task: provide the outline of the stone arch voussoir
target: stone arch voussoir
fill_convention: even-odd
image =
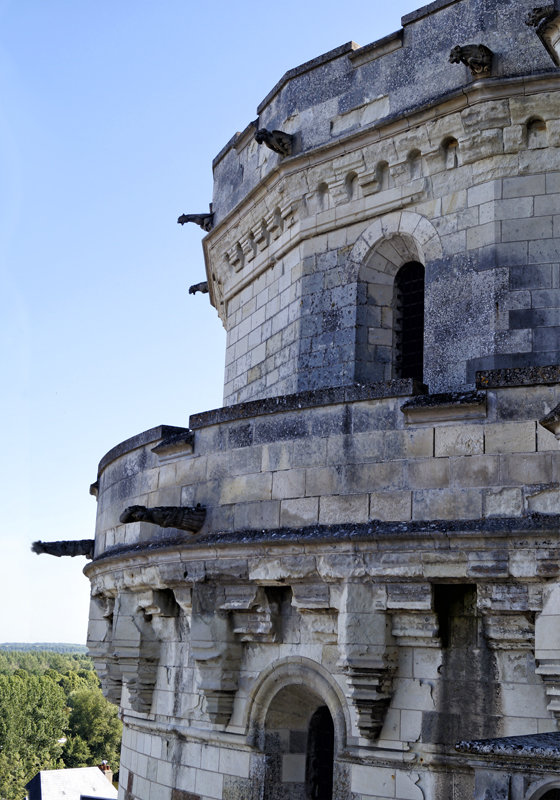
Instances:
[[[440,238],[435,228],[427,218],[415,212],[409,211],[397,211],[378,217],[365,229],[355,243],[349,255],[349,264],[353,266],[353,274],[351,279],[358,280],[360,271],[365,262],[383,242],[399,237],[403,240],[411,243],[411,256],[425,265],[430,262],[442,257],[443,252]]]
[[[329,710],[333,720],[335,732],[335,740],[339,748],[344,748],[350,724],[348,708],[342,689],[327,670],[318,663],[308,658],[284,658],[273,663],[261,673],[249,695],[245,713],[245,726],[249,744],[256,746],[262,737],[269,709],[278,692],[289,686],[306,686],[321,698]]]

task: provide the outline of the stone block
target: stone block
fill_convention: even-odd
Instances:
[[[319,497],[307,497],[309,498],[292,499],[288,499],[281,501],[280,516],[280,525],[290,527],[299,527],[314,524],[318,521],[319,505]]]
[[[239,749],[229,749],[221,748],[219,758],[219,771],[226,775],[231,775],[244,778],[249,777],[250,765],[250,753],[242,751]]]
[[[451,478],[454,485],[467,487],[482,486],[490,486],[499,483],[499,457],[496,455],[480,455],[478,456],[470,456],[458,457],[450,459],[451,469]]]
[[[375,786],[375,796],[382,798],[394,798],[396,790],[396,777],[394,771],[389,769],[376,766],[375,769],[369,766],[357,764],[351,764],[351,792],[372,796],[371,791]]]
[[[275,472],[272,479],[272,499],[283,499],[301,497],[305,496],[305,485],[306,471],[302,469],[297,470],[287,470]]]
[[[505,220],[501,223],[502,240],[503,242],[551,239],[553,235],[553,223],[552,216],[544,216],[542,217],[534,217],[529,219]]]
[[[412,488],[425,488],[430,489],[443,488],[448,486],[450,481],[450,466],[449,459],[443,458],[436,459],[420,459],[409,463],[407,473],[407,483]]]
[[[223,776],[219,773],[200,769],[196,771],[195,784],[195,792],[213,800],[221,800],[223,787]],[[147,797],[150,795],[143,795]]]
[[[485,453],[530,453],[536,451],[536,422],[521,422],[499,423],[486,425],[484,429],[485,445]]]
[[[504,488],[502,489],[489,489],[484,493],[483,506],[483,512],[485,517],[491,517],[498,516],[510,517],[520,516],[523,512],[523,494],[521,488]]]
[[[482,491],[473,489],[429,489],[425,490],[418,490],[413,492],[413,520],[444,519],[474,519],[482,517]]]
[[[484,443],[483,427],[479,425],[452,425],[435,428],[435,457],[462,455],[474,455],[483,453]]]
[[[545,174],[536,174],[538,175],[519,176],[503,179],[502,184],[503,198],[531,197],[532,196],[546,193],[546,178]]]
[[[340,493],[342,489],[342,468],[334,466],[306,470],[305,479],[305,495],[310,496],[330,495]]]
[[[281,504],[279,500],[263,501],[247,503],[235,503],[233,509],[235,530],[248,530],[276,528],[280,525],[280,506]]]
[[[220,503],[224,505],[232,503],[265,500],[271,499],[272,481],[272,475],[266,473],[246,475],[222,479],[220,486]]]
[[[370,495],[369,518],[384,521],[405,520],[410,520],[412,511],[412,493],[409,491],[393,491],[383,492],[372,492]]]
[[[365,494],[350,495],[329,497],[323,497],[320,499],[319,522],[326,525],[345,523],[351,521],[356,523],[365,522],[369,519],[369,496]],[[308,501],[313,498],[307,498]]]
[[[395,461],[394,462],[355,464],[342,469],[344,485],[347,492],[367,492],[379,489],[397,489],[403,486],[403,462]]]
[[[507,483],[525,485],[523,484],[549,483],[551,475],[551,461],[550,454],[522,454],[506,456],[501,456],[501,467],[503,480]]]
[[[548,488],[544,489],[534,494],[528,494],[526,491],[527,499],[527,507],[529,511],[533,513],[556,514],[560,513],[560,489],[557,484]]]
[[[430,457],[434,455],[434,429],[431,427],[423,427],[404,431],[387,431],[385,435],[385,440],[384,457],[389,460],[411,458],[415,458]]]

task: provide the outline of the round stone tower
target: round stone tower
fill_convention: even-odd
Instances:
[[[438,0],[402,19],[402,30],[362,48],[351,42],[288,72],[258,106],[258,117],[214,158],[214,193],[211,214],[185,214],[179,221],[201,224],[207,272],[208,295],[228,333],[223,408],[191,415],[188,427],[158,426],[116,446],[101,461],[96,485],[98,511],[94,558],[85,570],[93,585],[88,643],[108,698],[121,705],[124,726],[120,800],[551,800],[560,796],[560,516],[560,69],[560,11],[552,4],[534,9],[531,0]]]

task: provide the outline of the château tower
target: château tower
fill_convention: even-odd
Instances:
[[[287,72],[257,108],[258,119],[232,138],[214,160],[212,212],[179,218],[202,226],[207,282],[202,284],[227,331],[224,407],[191,415],[188,427],[157,426],[115,447],[102,458],[94,490],[99,498],[94,557],[86,569],[92,588],[89,643],[106,695],[121,706],[124,726],[120,800],[551,800],[560,796],[560,456],[560,6],[533,7],[532,0],[438,0],[403,18],[400,31],[361,48],[351,42]]]

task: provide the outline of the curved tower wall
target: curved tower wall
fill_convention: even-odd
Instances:
[[[560,785],[554,741],[560,688],[558,460],[560,236],[560,83],[553,44],[559,14],[551,7],[537,29],[525,24],[529,2],[439,1],[404,18],[402,31],[366,47],[344,46],[286,74],[259,107],[259,121],[234,137],[214,161],[213,229],[203,238],[210,296],[228,332],[223,408],[191,415],[188,427],[159,426],[117,446],[99,463],[95,560],[85,569],[93,585],[88,643],[108,697],[121,704],[124,726],[120,798],[128,800],[300,800],[312,796],[339,800],[505,798],[531,800]],[[423,360],[413,378],[402,365],[409,334],[397,274],[410,263],[424,267],[423,324]],[[203,528],[196,534],[146,521],[120,522],[125,507],[197,507],[207,510]],[[475,43],[494,52],[489,72],[473,76],[467,65],[448,62],[451,48]],[[292,154],[284,157],[253,140],[257,127],[291,134]]]

